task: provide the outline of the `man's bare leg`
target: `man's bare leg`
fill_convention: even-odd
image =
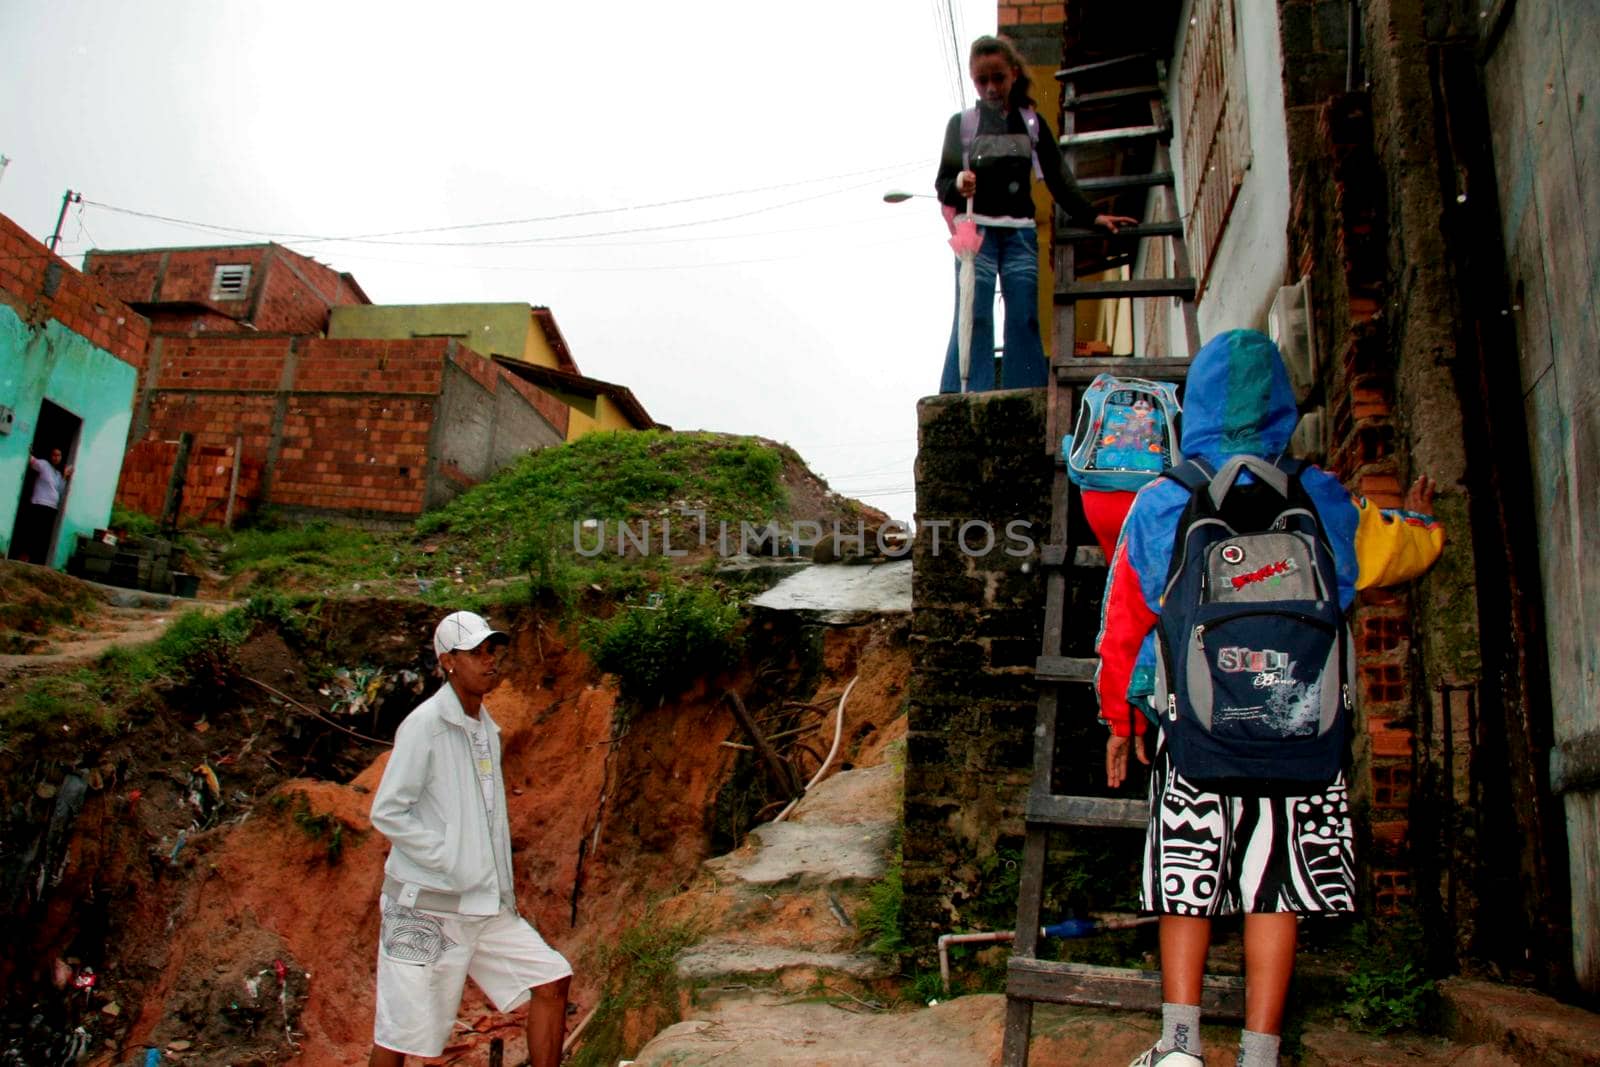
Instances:
[[[1295,960],[1298,916],[1291,913],[1258,913],[1245,915],[1244,938],[1246,993],[1246,1030],[1273,1035],[1281,1034],[1286,998]]]
[[[374,1044],[368,1062],[368,1067],[404,1067],[405,1056],[401,1053]]]
[[[1164,1002],[1200,1006],[1205,966],[1211,937],[1211,919],[1199,917],[1164,915],[1159,920],[1160,959]]]
[[[530,1067],[558,1067],[560,1061],[565,1027],[568,991],[571,980],[569,976],[531,989],[526,1021],[527,1042]]]

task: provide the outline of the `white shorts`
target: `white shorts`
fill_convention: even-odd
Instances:
[[[493,916],[465,916],[406,908],[380,895],[381,927],[378,957],[374,1041],[379,1047],[426,1059],[441,1054],[457,1016],[466,978],[470,976],[500,1012],[510,1011],[525,1003],[531,989],[572,975],[567,959],[550,947],[527,921],[509,909]]]

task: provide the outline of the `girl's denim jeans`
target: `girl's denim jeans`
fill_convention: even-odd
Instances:
[[[968,391],[988,391],[996,388],[994,341],[994,299],[997,276],[1006,308],[1003,355],[999,388],[1025,388],[1046,386],[1048,373],[1037,315],[1038,257],[1035,228],[983,227],[983,242],[975,261],[975,283]],[[960,392],[959,353],[960,262],[956,266],[956,310],[940,386],[940,393]]]

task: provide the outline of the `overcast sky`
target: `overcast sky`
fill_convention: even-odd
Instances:
[[[375,303],[516,301],[550,306],[584,373],[629,386],[654,417],[674,427],[757,434],[791,443],[834,488],[904,518],[911,517],[916,399],[936,390],[951,313],[954,273],[934,200],[888,205],[880,197],[891,187],[929,193],[945,120],[972,91],[955,51],[994,27],[994,0],[823,0],[805,5],[617,0],[603,4],[116,0],[0,0],[0,153],[11,159],[0,178],[0,211],[44,240],[70,187],[90,202],[68,213],[62,249],[71,258],[88,249],[276,241],[354,274]],[[508,221],[538,221],[353,240],[308,240]],[[245,232],[234,233],[132,216],[112,207]]]

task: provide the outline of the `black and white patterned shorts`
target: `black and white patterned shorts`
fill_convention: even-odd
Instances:
[[[1151,815],[1147,830],[1141,897],[1143,910],[1164,914],[1206,917],[1240,913],[1333,913],[1354,911],[1353,845],[1347,785],[1343,773],[1320,794],[1302,797],[1237,797],[1202,791],[1176,772],[1164,745],[1158,745],[1150,781]]]

